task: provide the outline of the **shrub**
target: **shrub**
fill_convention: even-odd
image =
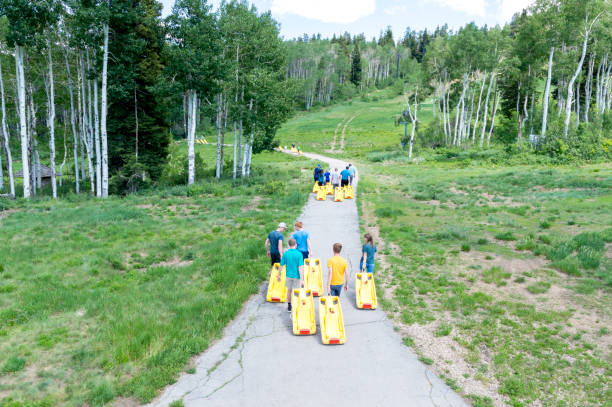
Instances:
[[[540,222],[540,225],[539,225],[541,229],[548,229],[552,226],[551,225],[548,221],[544,221]]]
[[[264,195],[269,195],[271,196],[279,194],[284,194],[285,190],[286,190],[286,186],[285,182],[277,180],[273,180],[265,183],[257,187],[257,192]]]
[[[386,218],[394,218],[398,216],[403,215],[404,213],[401,209],[397,208],[385,207],[381,207],[383,208],[378,208],[374,211],[377,217]]]
[[[513,235],[513,233],[509,231],[507,231],[505,232],[499,233],[495,235],[495,238],[499,240],[506,241],[514,241],[518,239]]]
[[[547,251],[546,256],[550,261],[562,260],[566,258],[573,253],[574,249],[573,243],[570,241],[566,241],[562,240],[554,243]]]
[[[607,243],[608,243],[612,242],[612,228],[608,228],[604,230],[601,235],[602,235],[602,239]],[[1,268],[0,266],[0,270],[1,272]]]
[[[530,293],[535,294],[539,294],[547,292],[551,285],[550,283],[543,281],[539,281],[535,283],[527,286],[527,289]]]
[[[461,246],[461,250],[465,252],[469,252],[471,249],[470,245],[466,243],[462,243]]]
[[[480,238],[477,240],[477,244],[479,245],[483,245],[488,244],[488,240],[485,238]]]
[[[166,164],[162,167],[162,173],[159,182],[162,185],[170,186],[177,185],[187,184],[188,176],[188,166],[187,153],[181,146],[173,145],[170,150]],[[206,174],[206,164],[199,153],[195,153],[195,175],[196,179],[202,179]]]
[[[575,259],[571,258],[563,258],[565,259],[553,261],[551,265],[554,268],[566,274],[574,276],[580,276],[583,274],[579,270]]]
[[[602,255],[601,252],[597,251],[590,247],[581,247],[578,252],[577,258],[580,262],[581,266],[586,269],[595,269],[599,268],[600,264],[600,260]]]
[[[593,250],[602,251],[605,247],[605,243],[603,238],[601,234],[597,233],[584,232],[577,235],[572,239],[577,248],[586,247],[592,248]]]
[[[11,355],[5,362],[0,370],[1,373],[13,373],[21,370],[25,367],[26,360],[15,355]]]

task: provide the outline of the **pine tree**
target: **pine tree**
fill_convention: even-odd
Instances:
[[[351,76],[351,82],[356,86],[360,86],[361,82],[362,67],[361,66],[361,54],[359,48],[359,44],[355,43],[352,55]]]

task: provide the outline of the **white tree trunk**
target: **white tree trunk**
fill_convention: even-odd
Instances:
[[[66,48],[65,53],[65,60],[67,73],[70,104],[71,117],[70,117],[72,133],[73,133],[73,154],[74,158],[75,178],[75,190],[77,194],[80,192],[79,167],[78,152],[78,139],[76,127],[76,118],[74,104],[73,84],[72,84],[70,68],[68,57],[68,51]]]
[[[93,90],[94,94],[93,97],[94,123],[95,145],[96,173],[96,197],[102,197],[102,180],[101,171],[102,163],[101,156],[100,133],[99,111],[98,100],[98,81],[97,76],[93,81]],[[95,58],[95,52],[94,54],[94,60]]]
[[[499,95],[496,90],[495,95],[495,102],[492,116],[491,120],[491,124],[487,138],[487,146],[490,146],[490,141],[494,128],[496,112],[497,112],[499,104],[499,99],[500,99]]]
[[[546,85],[543,97],[543,110],[542,123],[541,136],[542,142],[545,138],[547,129],[547,121],[549,105],[550,94],[550,90],[552,77],[552,70],[554,54],[554,47],[551,47],[550,51],[548,68]]]
[[[29,151],[28,147],[29,143],[26,116],[26,105],[24,63],[24,47],[16,45],[15,48],[16,75],[18,99],[18,105],[20,128],[22,163],[23,185],[23,190],[24,198],[30,198],[32,193],[31,189],[30,174]]]
[[[221,115],[222,105],[221,107],[222,102],[221,95],[218,95],[217,100],[217,108],[218,106],[217,113],[216,123],[217,129],[217,138],[216,161],[216,171],[215,175],[219,180],[221,177],[221,166],[223,165],[221,161],[221,132],[222,120]]]
[[[485,107],[482,125],[482,130],[480,140],[480,147],[482,148],[483,146],[486,129],[488,110],[491,88],[493,83],[495,79],[495,72],[492,72],[488,87],[488,88],[485,101]]]
[[[11,198],[15,198],[15,187],[13,167],[12,160],[12,156],[10,148],[8,127],[6,123],[6,111],[3,78],[1,62],[0,60],[0,102],[2,117],[0,130],[2,131],[4,147],[7,159],[7,168],[9,180],[9,191]]]
[[[195,180],[195,141],[196,121],[196,117],[197,95],[195,90],[190,90],[188,94],[188,102],[189,112],[188,116],[189,128],[187,140],[188,146],[188,185],[194,184]]]
[[[63,143],[64,155],[63,160],[59,167],[59,184],[60,188],[62,186],[63,178],[63,168],[66,163],[67,155],[67,145],[66,141],[67,125],[67,120],[66,115],[64,109],[63,114],[64,129],[63,136]]]
[[[85,147],[87,159],[89,177],[90,179],[90,187],[92,196],[96,196],[95,185],[95,175],[92,154],[92,145],[91,141],[93,138],[93,129],[90,122],[90,108],[87,103],[88,99],[87,92],[86,83],[85,60],[82,51],[81,53],[80,64],[81,72],[80,76],[81,80],[81,86],[82,98],[81,102],[82,106],[82,141]]]
[[[51,41],[48,37],[48,69],[49,81],[48,112],[48,116],[47,120],[49,128],[49,132],[50,160],[51,176],[52,192],[53,198],[57,198],[56,170],[55,157],[55,116],[54,93],[54,83],[52,57]]]
[[[582,47],[582,51],[580,60],[576,69],[568,84],[566,105],[564,128],[564,138],[567,137],[570,122],[574,83],[581,72],[584,61],[586,54],[589,36],[590,32],[590,28],[586,26],[585,30],[584,39]],[[591,23],[590,27],[592,27],[595,23],[599,17],[599,16]],[[588,20],[588,13],[587,18]]]
[[[232,175],[233,179],[236,179],[237,175],[237,161],[238,157],[237,157],[238,131],[236,122],[234,120],[233,125],[234,133],[233,154],[233,171]]]
[[[109,29],[108,24],[104,24],[103,30],[104,32],[104,37],[103,58],[101,100],[101,143],[102,165],[102,197],[105,198],[108,196],[108,159],[107,136],[107,130],[106,126],[108,105],[107,102],[107,77],[108,55],[108,43]]]
[[[594,51],[590,56],[588,67],[588,71],[586,80],[585,85],[585,102],[584,121],[589,123],[589,113],[592,95],[593,75],[594,71],[595,53]]]
[[[247,166],[246,172],[246,176],[250,176],[251,171],[252,153],[253,137],[254,137],[252,133],[251,132],[250,139],[248,145],[248,150],[246,168]]]
[[[487,76],[487,72],[485,71],[480,90],[477,108],[475,120],[473,125],[472,134],[472,144],[476,143],[475,142],[475,136],[477,129],[478,122],[481,105],[482,96]]]

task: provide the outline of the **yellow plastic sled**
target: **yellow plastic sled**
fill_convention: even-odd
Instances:
[[[319,319],[321,331],[321,337],[323,344],[344,344],[346,340],[342,315],[342,313],[339,301],[339,297],[335,296],[320,297],[319,315]]]
[[[372,273],[356,273],[356,283],[355,287],[356,295],[356,302],[357,308],[362,309],[377,309],[377,301],[375,285],[374,280]]]
[[[323,294],[322,274],[320,260],[316,258],[311,259],[304,259],[305,265],[304,269],[305,283],[305,288],[311,290],[313,296],[317,297]]]
[[[330,183],[326,183],[325,187],[327,196],[328,195],[332,195],[334,194],[334,190],[332,184]]]
[[[335,190],[334,197],[334,201],[337,202],[342,202],[344,199],[344,192],[342,188],[336,188]]]
[[[313,193],[317,194],[320,188],[317,181],[316,183],[315,181],[313,188]]]
[[[293,299],[292,315],[293,331],[294,335],[311,335],[316,334],[316,326],[314,306],[313,298],[310,290],[301,288],[303,289],[294,289],[292,293]]]
[[[291,151],[291,153],[297,154],[298,152],[297,148],[293,147],[292,147],[290,151]]]
[[[285,267],[281,268],[279,263],[275,263],[270,274],[269,283],[267,292],[266,301],[271,302],[285,302],[286,300],[287,289],[286,288],[286,272]],[[281,278],[278,282],[278,276],[280,272]]]
[[[347,185],[345,188],[344,192],[345,196],[344,194],[345,199],[352,199],[354,196],[354,190],[352,186],[351,185]]]
[[[321,201],[325,201],[326,199],[326,193],[325,188],[319,188],[318,192],[317,190],[317,195],[316,199]]]

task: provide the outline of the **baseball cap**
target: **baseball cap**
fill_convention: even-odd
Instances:
[[[278,226],[279,228],[283,227],[281,228],[287,228],[287,226],[285,222],[280,222]]]

